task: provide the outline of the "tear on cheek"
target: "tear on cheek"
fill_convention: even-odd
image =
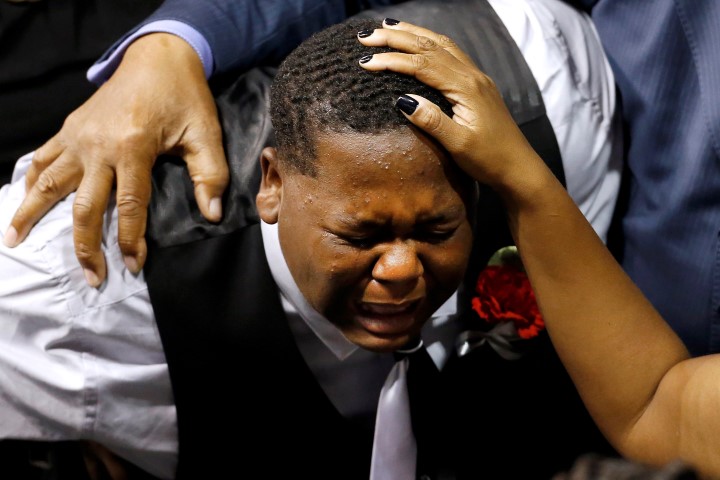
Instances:
[[[362,274],[362,270],[355,268],[356,263],[353,258],[352,254],[335,253],[330,261],[326,263],[325,273],[334,281],[342,281],[345,279],[350,278]]]

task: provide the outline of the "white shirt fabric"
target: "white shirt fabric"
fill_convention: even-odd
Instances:
[[[590,17],[557,0],[489,0],[520,49],[541,91],[548,117],[557,138],[562,157],[568,192],[600,237],[605,241],[615,206],[622,168],[622,134],[619,111],[617,115],[614,77]]]
[[[51,440],[84,439],[96,440],[156,476],[172,479],[176,462],[177,440],[175,412],[166,363],[143,275],[131,275],[124,266],[117,239],[117,210],[111,205],[105,220],[103,247],[109,277],[100,289],[89,288],[74,253],[72,233],[72,195],[49,211],[24,242],[11,250],[0,243],[0,409],[0,438]],[[15,211],[25,195],[24,176],[32,158],[28,154],[17,163],[11,184],[0,189],[0,229],[4,234]]]
[[[0,247],[0,438],[48,440],[93,439],[160,478],[172,478],[176,467],[177,437],[175,413],[167,370],[143,275],[132,276],[124,266],[117,242],[117,211],[111,202],[104,224],[103,250],[108,264],[108,279],[100,290],[88,287],[73,251],[72,230],[73,194],[52,209],[17,248]],[[555,0],[490,0],[522,51],[538,83],[561,150],[569,192],[601,237],[605,238],[618,190],[621,152],[619,130],[614,120],[615,98],[613,77],[590,19]],[[372,422],[378,393],[393,360],[353,347],[323,317],[314,318],[293,282],[278,248],[267,254],[273,275],[280,288],[293,333],[305,358],[331,400],[345,416],[366,416]],[[441,367],[454,337],[453,299],[430,322],[424,333],[430,355]],[[13,214],[24,196],[24,176],[31,158],[27,156],[18,161],[11,184],[0,189],[0,236],[5,234]],[[374,386],[361,396],[343,381],[345,368],[357,370]]]

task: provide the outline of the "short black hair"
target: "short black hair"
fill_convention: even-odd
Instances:
[[[376,20],[350,19],[315,34],[300,45],[280,65],[271,89],[271,117],[278,147],[284,154],[287,162],[304,174],[314,175],[315,135],[321,132],[335,132],[377,133],[411,124],[394,105],[400,95],[410,93],[419,95],[439,105],[446,114],[452,115],[451,105],[438,91],[409,76],[387,71],[371,72],[364,69],[358,63],[362,56],[394,50],[389,48],[367,47],[358,42],[357,33],[362,30],[371,30],[382,27]]]

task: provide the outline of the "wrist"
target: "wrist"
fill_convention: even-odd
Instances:
[[[154,69],[163,68],[167,65],[172,65],[173,71],[183,71],[187,73],[200,75],[205,78],[203,63],[195,49],[181,37],[171,33],[155,32],[143,36],[137,39],[128,47],[120,64],[118,70],[129,65],[147,65]]]
[[[529,147],[516,153],[511,160],[504,162],[506,166],[495,177],[490,186],[494,189],[503,200],[509,213],[518,212],[532,208],[544,203],[544,199],[549,195],[554,195],[558,188],[564,192],[563,187],[544,162],[535,151]]]

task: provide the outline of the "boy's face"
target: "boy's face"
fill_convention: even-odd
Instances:
[[[258,206],[262,219],[270,223],[277,221],[282,251],[296,283],[309,303],[342,331],[349,340],[368,350],[389,351],[402,347],[412,337],[417,335],[425,321],[456,289],[463,276],[471,248],[472,234],[467,212],[474,193],[471,184],[437,146],[411,128],[405,127],[388,133],[371,135],[326,133],[317,136],[316,177],[301,174],[278,161],[273,150],[266,150],[263,160],[263,181],[258,199]]]

